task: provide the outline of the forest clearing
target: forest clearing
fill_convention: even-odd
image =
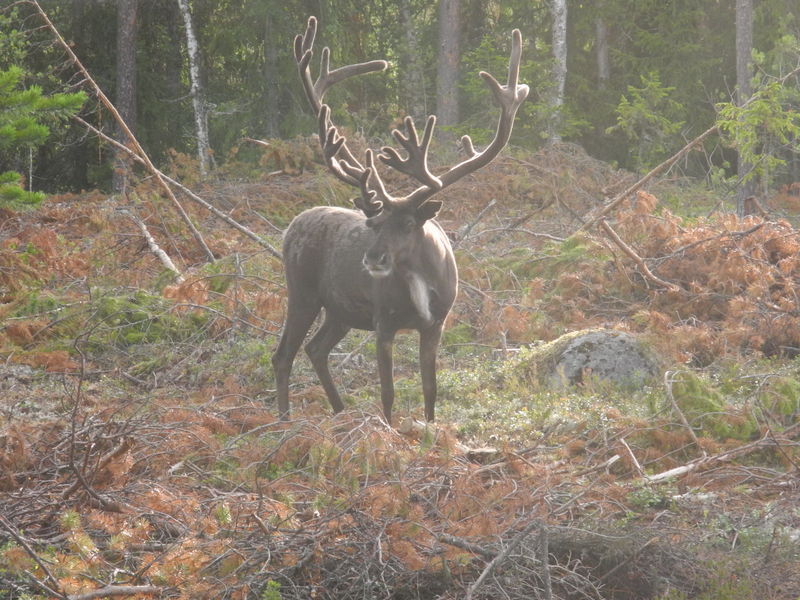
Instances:
[[[463,285],[441,347],[439,419],[434,427],[404,427],[403,420],[423,418],[413,337],[399,336],[396,430],[382,422],[375,394],[374,342],[367,333],[346,338],[333,360],[335,377],[344,390],[348,409],[334,417],[306,359],[296,361],[292,420],[278,421],[269,357],[282,324],[284,295],[280,262],[257,245],[188,204],[218,260],[187,273],[181,284],[168,284],[170,278],[122,206],[100,194],[53,196],[38,211],[5,216],[4,266],[2,523],[9,536],[0,577],[13,598],[42,593],[31,579],[80,599],[104,583],[130,587],[131,597],[238,598],[458,597],[495,598],[499,587],[512,597],[543,597],[546,580],[555,598],[796,598],[798,566],[797,422],[800,376],[795,360],[773,357],[774,345],[799,346],[792,285],[797,279],[798,230],[787,220],[715,214],[712,201],[683,181],[662,182],[619,210],[614,226],[660,277],[682,288],[678,291],[654,287],[601,230],[567,238],[603,194],[631,183],[632,175],[609,168],[568,145],[532,155],[511,151],[486,172],[454,185],[441,222],[456,238]],[[613,328],[641,334],[671,366],[665,379],[632,391],[593,381],[559,392],[540,385],[527,367],[525,348],[570,331],[595,327]],[[334,185],[322,169],[309,165],[302,173],[273,175],[260,182],[200,186],[197,191],[269,240],[297,212]],[[198,252],[150,181],[135,192],[148,209],[151,233],[189,263]],[[658,195],[696,211],[709,210],[709,216],[677,218]],[[785,193],[769,208],[780,214],[800,199]],[[301,142],[283,151],[298,161],[311,150]],[[493,198],[514,198],[495,208],[484,210]],[[500,556],[479,586],[477,577]],[[651,478],[681,466],[674,477]]]
[[[418,39],[406,28],[405,46],[427,48],[448,25],[488,32],[463,61],[509,77],[505,86],[481,72],[488,91],[459,84],[471,140],[455,144],[456,123],[420,126],[387,99],[374,119],[367,98],[406,94],[401,75],[389,75],[383,92],[366,84],[339,106],[321,104],[323,92],[304,81],[315,119],[278,100],[298,93],[299,81],[257,97],[283,106],[275,136],[256,136],[243,104],[202,115],[197,67],[238,78],[236,92],[251,92],[234,62],[253,48],[232,46],[225,27],[236,11],[185,0],[141,11],[140,56],[118,48],[114,70],[124,72],[123,56],[157,79],[179,23],[185,28],[187,65],[181,71],[184,137],[163,120],[173,109],[155,92],[143,108],[119,100],[126,82],[118,77],[114,102],[104,92],[103,35],[83,3],[25,1],[0,11],[0,158],[0,600],[131,598],[265,600],[336,599],[799,600],[800,589],[800,185],[797,181],[797,63],[780,63],[782,70],[740,104],[717,102],[713,121],[666,122],[679,103],[659,103],[674,90],[653,75],[637,89],[604,76],[598,89],[625,90],[615,126],[577,119],[569,85],[555,104],[534,85],[547,78],[562,26],[571,43],[598,19],[620,14],[626,4],[608,0],[608,14],[574,4],[570,31],[559,0],[526,8],[470,5],[460,17],[413,1],[369,3],[363,10],[377,23],[385,11],[420,24]],[[369,219],[417,194],[448,240],[458,266],[457,293],[438,345],[436,421],[420,375],[417,334],[403,324],[394,344],[394,407],[387,412],[379,373],[380,334],[354,329],[335,346],[329,363],[344,409],[336,413],[310,359],[300,351],[289,381],[271,362],[285,328],[288,289],[280,240],[293,218],[310,207],[357,207]],[[636,340],[648,364],[630,380],[587,367],[568,373],[560,360],[580,336]],[[533,59],[519,61],[526,33],[504,26],[521,15],[547,27],[554,40],[528,44]],[[97,10],[117,12],[116,38],[136,40],[137,1]],[[292,30],[276,5],[241,2],[241,15],[263,17],[282,34]],[[358,28],[343,44],[352,64],[376,47],[374,34]],[[393,137],[408,158],[390,152],[378,178],[369,151]],[[496,144],[484,112],[490,92],[502,108]],[[293,53],[302,79],[307,42],[299,36]],[[639,9],[650,19],[684,21],[652,7]],[[44,142],[68,121],[64,146]],[[648,91],[659,99],[636,128]],[[335,162],[345,154],[366,157],[365,167]],[[360,19],[328,15],[332,31]],[[481,170],[459,168],[481,154],[488,147]],[[26,184],[61,180],[45,194]],[[781,7],[762,4],[761,25]],[[137,110],[152,119],[133,128]],[[53,90],[27,83],[61,81]],[[602,157],[588,152],[612,141]],[[275,60],[266,46],[258,60]],[[748,138],[747,125],[766,137]],[[415,62],[399,52],[401,67]]]

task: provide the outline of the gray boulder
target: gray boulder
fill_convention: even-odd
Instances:
[[[607,381],[624,388],[640,387],[660,377],[663,371],[663,364],[644,343],[634,335],[625,332],[603,329],[592,329],[573,332],[535,348],[523,358],[524,369],[543,385],[558,389],[591,381]]]

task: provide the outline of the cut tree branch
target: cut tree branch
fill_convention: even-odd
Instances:
[[[181,284],[184,280],[182,273],[178,270],[169,256],[157,243],[148,230],[146,224],[136,216],[127,210],[121,211],[132,219],[139,228],[151,251],[160,261],[166,269],[174,273],[177,282]]]
[[[527,526],[512,539],[509,543],[485,568],[478,578],[469,588],[465,596],[465,600],[471,600],[478,589],[495,568],[501,564],[506,558],[531,532],[537,526],[545,527],[545,525],[537,519],[533,519]]]
[[[68,600],[92,600],[117,596],[129,596],[143,594],[161,596],[166,590],[165,588],[151,585],[107,585],[102,588],[79,594],[72,594],[67,596]]]
[[[602,221],[604,217],[616,208],[626,199],[645,185],[655,176],[671,167],[692,150],[712,135],[719,132],[719,127],[715,124],[689,142],[674,155],[655,167],[631,186],[616,196],[606,205],[590,220],[582,225],[577,231],[582,231],[590,229]],[[781,85],[800,73],[800,67],[797,67],[776,81]],[[740,108],[746,107],[757,98],[758,94],[753,94]]]
[[[156,169],[149,157],[121,116],[116,108],[92,77],[39,4],[37,0],[28,0],[33,5],[59,44],[82,75],[98,99],[109,111],[118,124],[141,161],[163,189],[192,233],[197,243],[205,254],[209,262],[216,262],[213,254],[186,212],[175,196],[171,189],[161,175],[160,171]]]
[[[196,194],[190,189],[162,172],[158,171],[162,178],[170,184],[177,188],[193,201],[197,203],[232,227],[236,229],[263,247],[272,255],[282,261],[282,256],[280,252],[250,229],[235,220]],[[144,164],[143,159],[136,154],[133,150],[115,140],[78,116],[74,116],[73,119],[105,141],[126,152],[136,161]]]
[[[63,600],[67,597],[59,591],[60,589],[58,582],[44,562],[43,562],[17,530],[4,516],[0,515],[0,524],[26,552],[36,563],[48,579],[50,587],[28,573],[29,577],[41,588],[47,593]]]
[[[744,456],[761,449],[772,447],[777,447],[800,436],[800,422],[781,432],[778,436],[769,431],[760,439],[733,449],[713,456],[701,458],[686,464],[652,476],[644,476],[645,482],[654,483],[686,474],[696,470],[701,467],[705,467],[725,462]]]
[[[674,284],[661,279],[652,273],[643,260],[631,247],[627,245],[611,227],[604,218],[599,221],[601,227],[612,241],[627,255],[636,263],[644,277],[650,281],[661,287],[664,287],[673,292],[680,292],[681,288]]]

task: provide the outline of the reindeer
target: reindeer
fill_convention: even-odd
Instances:
[[[468,135],[460,141],[468,157],[437,177],[428,168],[428,153],[436,118],[429,115],[421,140],[410,116],[404,120],[405,133],[393,130],[393,137],[406,153],[405,158],[393,147],[384,147],[378,157],[383,164],[415,179],[420,186],[403,198],[389,195],[377,170],[372,150],[366,149],[362,163],[349,150],[346,140],[332,123],[330,107],[322,102],[328,88],[350,77],[385,70],[389,63],[379,60],[330,69],[330,49],[322,49],[319,77],[313,82],[309,67],[317,25],[316,17],[309,17],[305,33],[294,38],[294,54],[305,93],[317,118],[321,148],[327,167],[338,179],[358,189],[361,195],[352,201],[358,210],[326,206],[310,208],[293,219],[283,237],[283,256],[288,294],[288,307],[283,333],[272,359],[276,379],[278,406],[282,419],[289,416],[288,382],[295,355],[321,309],[325,308],[323,324],[304,347],[335,412],[340,412],[344,407],[328,368],[329,353],[351,328],[376,331],[377,358],[383,414],[390,425],[394,395],[392,352],[394,336],[399,329],[416,329],[420,335],[419,355],[426,421],[433,421],[436,396],[436,357],[443,326],[457,294],[458,278],[456,263],[447,235],[434,219],[443,204],[431,196],[493,160],[509,140],[515,115],[528,93],[528,87],[518,83],[522,34],[514,29],[507,84],[502,86],[491,74],[480,72],[502,111],[494,139],[482,153],[476,151]]]

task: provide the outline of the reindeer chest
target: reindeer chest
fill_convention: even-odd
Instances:
[[[399,329],[420,329],[431,325],[439,316],[435,310],[437,294],[427,281],[421,276],[415,273],[406,273],[393,278],[391,282],[387,281],[376,281],[373,297],[375,318],[392,328]]]

